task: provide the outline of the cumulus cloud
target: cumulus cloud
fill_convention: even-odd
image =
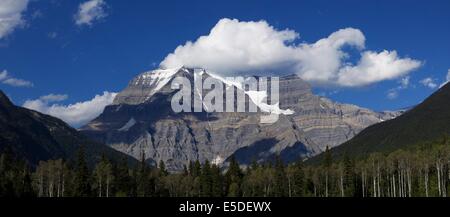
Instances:
[[[106,5],[105,1],[101,0],[90,0],[80,4],[78,10],[77,14],[75,16],[75,21],[76,25],[80,26],[85,25],[91,26],[95,21],[100,20],[106,17],[107,15],[106,11],[105,10]]]
[[[346,66],[340,69],[338,75],[338,82],[345,86],[361,86],[385,80],[395,79],[408,73],[412,70],[418,68],[422,64],[418,61],[407,58],[402,59],[398,57],[396,50],[391,52],[385,50],[379,53],[368,51],[364,52],[359,63],[355,66]]]
[[[6,36],[11,33],[18,27],[24,24],[23,16],[22,14],[26,9],[29,1],[27,0],[0,0],[0,39],[4,38]]]
[[[90,100],[67,105],[64,105],[56,103],[67,99],[67,95],[53,94],[43,96],[37,99],[32,100],[28,100],[23,104],[23,108],[24,107],[44,113],[61,119],[67,123],[75,127],[81,126],[85,124],[89,121],[93,119],[103,112],[104,107],[112,103],[116,93],[104,91],[102,95],[97,95]]]
[[[9,73],[5,70],[1,72],[0,73],[0,82],[4,84],[16,87],[33,87],[33,83],[29,81],[21,79],[15,78],[9,75]]]
[[[393,79],[404,76],[421,65],[420,61],[407,58],[400,58],[396,51],[383,51],[378,53],[373,51],[364,50],[366,38],[360,30],[352,28],[341,29],[314,43],[296,43],[300,38],[298,33],[290,29],[278,30],[271,26],[266,21],[252,22],[245,22],[234,19],[223,18],[213,27],[208,35],[202,36],[193,42],[189,41],[179,46],[160,63],[160,67],[167,68],[177,67],[183,65],[189,67],[202,67],[226,75],[241,73],[274,72],[296,73],[304,79],[314,84],[329,84],[349,87],[362,86],[389,79]],[[350,54],[344,51],[344,47],[349,47],[361,52],[361,58],[355,66],[349,60]]]
[[[433,78],[429,77],[427,78],[425,78],[420,81],[420,83],[426,87],[431,88],[429,89],[433,89],[437,87],[438,86]]]

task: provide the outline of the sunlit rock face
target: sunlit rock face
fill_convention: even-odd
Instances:
[[[171,80],[178,76],[186,77],[193,83],[195,73],[203,79],[210,77],[226,83],[225,88],[235,88],[236,93],[243,91],[213,73],[200,69],[182,68],[159,70],[143,73],[134,78],[124,90],[117,95],[112,105],[106,107],[101,115],[80,129],[85,134],[135,158],[140,159],[143,153],[149,162],[155,163],[163,160],[170,171],[179,171],[190,161],[200,160],[202,162],[207,160],[222,167],[233,154],[241,164],[248,164],[255,160],[260,162],[272,160],[278,155],[287,162],[313,156],[325,150],[327,146],[334,147],[348,140],[366,127],[376,123],[396,117],[399,112],[376,112],[353,105],[341,104],[313,94],[310,85],[295,75],[281,77],[279,84],[279,109],[283,111],[291,111],[280,115],[278,121],[272,124],[266,124],[260,123],[260,117],[266,113],[258,109],[258,113],[246,112],[228,112],[174,113],[171,108],[171,98],[178,90],[171,89]],[[244,94],[246,103],[255,105],[260,108],[259,104],[252,101],[251,97]],[[193,86],[192,95],[196,94],[197,90]],[[204,96],[209,91],[202,91]]]

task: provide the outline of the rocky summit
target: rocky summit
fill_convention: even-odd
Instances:
[[[143,153],[149,162],[156,163],[162,160],[170,171],[179,171],[190,161],[200,160],[202,162],[206,160],[218,165],[224,166],[232,155],[242,164],[249,164],[253,161],[261,162],[272,160],[277,156],[288,162],[317,155],[329,147],[335,147],[350,139],[366,127],[398,116],[400,112],[376,112],[353,105],[338,103],[312,93],[311,86],[296,75],[284,76],[279,79],[279,110],[279,120],[272,124],[265,124],[260,122],[261,115],[267,113],[263,106],[247,91],[219,76],[206,70],[181,67],[174,69],[160,69],[143,73],[134,78],[124,90],[117,95],[112,105],[107,106],[102,114],[79,130],[83,133],[120,151],[140,159]],[[174,113],[171,107],[171,99],[179,90],[171,89],[171,83],[176,76],[183,76],[193,82],[196,75],[203,79],[210,77],[225,84],[226,88],[235,88],[237,93],[244,91],[246,104],[255,104],[259,112],[188,112]],[[195,95],[197,90],[193,88],[192,94]]]

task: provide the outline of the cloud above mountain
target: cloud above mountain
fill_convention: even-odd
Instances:
[[[23,13],[26,9],[29,2],[28,0],[0,0],[0,39],[1,39],[5,37],[11,33],[18,27],[19,27],[25,23],[24,19],[23,18]]]
[[[4,84],[16,87],[32,87],[34,86],[32,82],[25,80],[13,77],[5,70],[4,69],[1,73],[0,71],[0,82]]]
[[[106,10],[105,12],[106,5],[105,1],[101,0],[90,0],[80,4],[78,10],[77,14],[75,16],[75,21],[76,25],[81,26],[85,25],[92,26],[94,22],[102,19],[106,17],[107,15]]]
[[[450,82],[450,69],[448,69],[446,77],[444,81],[440,86],[441,87],[442,87],[448,83]]]
[[[215,71],[224,75],[232,75],[246,73],[296,73],[304,79],[316,85],[332,85],[348,87],[354,87],[363,86],[382,81],[402,77],[421,66],[421,62],[413,59],[400,57],[395,50],[389,51],[385,50],[380,52],[365,50],[365,36],[359,29],[351,28],[341,29],[314,43],[297,43],[300,37],[298,33],[290,29],[278,30],[263,20],[256,22],[247,22],[224,18],[213,27],[208,35],[202,36],[193,42],[189,41],[179,46],[160,63],[161,67],[166,68],[177,67],[183,65],[189,67],[200,67]],[[344,48],[351,48],[357,51],[362,57],[355,63],[350,62],[351,56]]]
[[[406,76],[398,80],[399,85],[397,87],[389,89],[387,92],[387,98],[391,100],[395,99],[399,96],[399,92],[406,89],[410,86],[410,76]]]
[[[435,89],[438,85],[433,78],[429,77],[428,77],[426,78],[425,78],[421,80],[420,81],[420,82],[422,85],[431,89]]]
[[[44,113],[52,116],[57,117],[63,120],[67,123],[75,127],[82,126],[102,113],[105,107],[106,106],[112,103],[116,93],[104,91],[102,95],[97,95],[93,98],[89,100],[72,104],[66,105],[60,104],[58,103],[65,100],[69,97],[67,95],[57,94],[51,94],[32,100],[28,100],[23,104],[23,108],[24,107]]]

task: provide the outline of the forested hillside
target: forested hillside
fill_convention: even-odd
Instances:
[[[450,135],[450,83],[448,83],[433,94],[417,106],[394,119],[373,125],[367,128],[362,131],[352,139],[337,147],[331,149],[331,153],[335,159],[342,159],[346,155],[357,158],[366,158],[370,153],[378,152],[387,154],[398,149],[411,149],[428,142],[437,140],[443,137]],[[311,159],[310,162],[317,163],[323,159],[324,154]]]
[[[356,160],[347,156],[337,161],[333,159],[330,151],[326,151],[322,162],[316,165],[305,165],[302,161],[285,166],[279,158],[272,164],[259,165],[255,163],[245,169],[241,168],[233,158],[227,171],[223,171],[207,161],[203,164],[197,161],[189,164],[182,173],[168,174],[163,162],[158,163],[158,167],[149,167],[144,160],[139,165],[133,166],[127,164],[126,159],[116,164],[104,157],[92,170],[88,169],[83,149],[79,149],[76,162],[70,163],[60,160],[41,161],[35,171],[31,170],[27,165],[7,152],[0,155],[0,196],[24,196],[57,197],[85,196],[100,197],[179,197],[183,196],[196,197],[248,196],[253,197],[281,196],[292,197],[304,196],[321,197],[403,197],[430,196],[448,196],[450,180],[450,141],[445,137],[438,141],[422,145],[415,149],[398,150],[387,155],[374,153],[362,160]]]
[[[103,144],[90,140],[75,129],[71,127],[61,120],[54,117],[14,105],[4,93],[0,89],[0,151],[8,150],[12,152],[20,159],[24,160],[29,166],[34,167],[42,160],[59,159],[74,160],[75,154],[80,146],[85,146],[88,164],[92,166],[100,159],[103,154],[112,159],[119,159],[125,156],[131,162],[136,160]]]

